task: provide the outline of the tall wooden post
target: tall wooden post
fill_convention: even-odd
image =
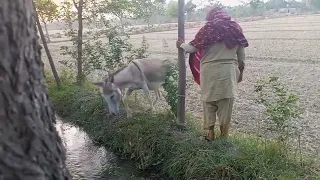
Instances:
[[[186,67],[184,50],[180,48],[178,48],[178,57],[179,73],[179,77],[178,96],[178,113],[177,111],[178,124],[183,125],[185,124],[185,97],[186,77]],[[185,4],[184,0],[178,0],[178,39],[185,40],[184,23],[185,22],[184,17],[185,12],[184,9]]]

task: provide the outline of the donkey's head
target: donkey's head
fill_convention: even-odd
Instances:
[[[114,85],[114,80],[113,76],[109,76],[106,81],[99,82],[93,83],[93,84],[102,88],[103,92],[104,99],[107,101],[109,110],[109,114],[119,115],[119,108],[121,100],[121,92],[119,88]]]

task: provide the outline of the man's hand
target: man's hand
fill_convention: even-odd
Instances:
[[[176,41],[176,47],[179,48],[180,48],[181,44],[185,43],[183,42],[185,41],[180,39]]]
[[[243,77],[243,73],[241,72],[238,79],[238,83],[242,82]]]
[[[239,65],[238,68],[240,72],[238,80],[238,84],[239,83],[241,82],[243,78],[243,74],[245,63],[243,61],[239,61]]]

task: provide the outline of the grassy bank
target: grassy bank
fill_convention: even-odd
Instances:
[[[165,112],[154,115],[146,114],[136,114],[133,119],[120,118],[116,119],[106,119],[107,107],[106,103],[102,98],[98,89],[89,84],[80,87],[65,81],[64,86],[58,90],[52,82],[48,80],[48,93],[57,113],[67,121],[82,128],[94,140],[114,151],[134,160],[139,168],[145,170],[149,168],[156,168],[158,171],[171,179],[177,180],[188,179],[195,179],[199,180],[206,179],[302,179],[306,178],[315,179],[318,177],[309,161],[304,160],[300,161],[300,156],[286,153],[278,144],[272,141],[266,141],[249,135],[238,133],[233,133],[229,140],[220,140],[210,143],[205,142],[199,139],[201,133],[198,126],[194,123],[190,123],[190,127],[184,131],[179,130],[175,125],[172,116]]]

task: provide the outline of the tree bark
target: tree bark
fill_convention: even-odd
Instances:
[[[58,87],[62,86],[61,85],[61,82],[55,67],[52,57],[47,44],[40,22],[35,6],[33,6],[34,8],[35,15],[36,21],[40,36],[41,36],[42,43],[46,52],[50,66],[56,82]]]
[[[83,7],[83,0],[79,0],[79,4],[77,5],[75,4],[76,9],[77,7],[78,15],[78,44],[77,49],[78,53],[77,60],[77,71],[78,69],[77,76],[77,81],[80,86],[83,82],[84,78],[82,66],[83,62],[82,61],[82,49],[83,39],[82,41],[83,33],[82,11]]]
[[[66,167],[66,155],[64,147],[60,138],[54,126],[55,122],[54,112],[44,87],[43,67],[43,63],[41,62],[40,47],[36,30],[36,19],[31,0],[1,0],[0,5],[0,113],[0,179],[7,180],[67,180],[72,179]]]
[[[150,32],[150,19],[147,19],[147,24],[148,32]]]

